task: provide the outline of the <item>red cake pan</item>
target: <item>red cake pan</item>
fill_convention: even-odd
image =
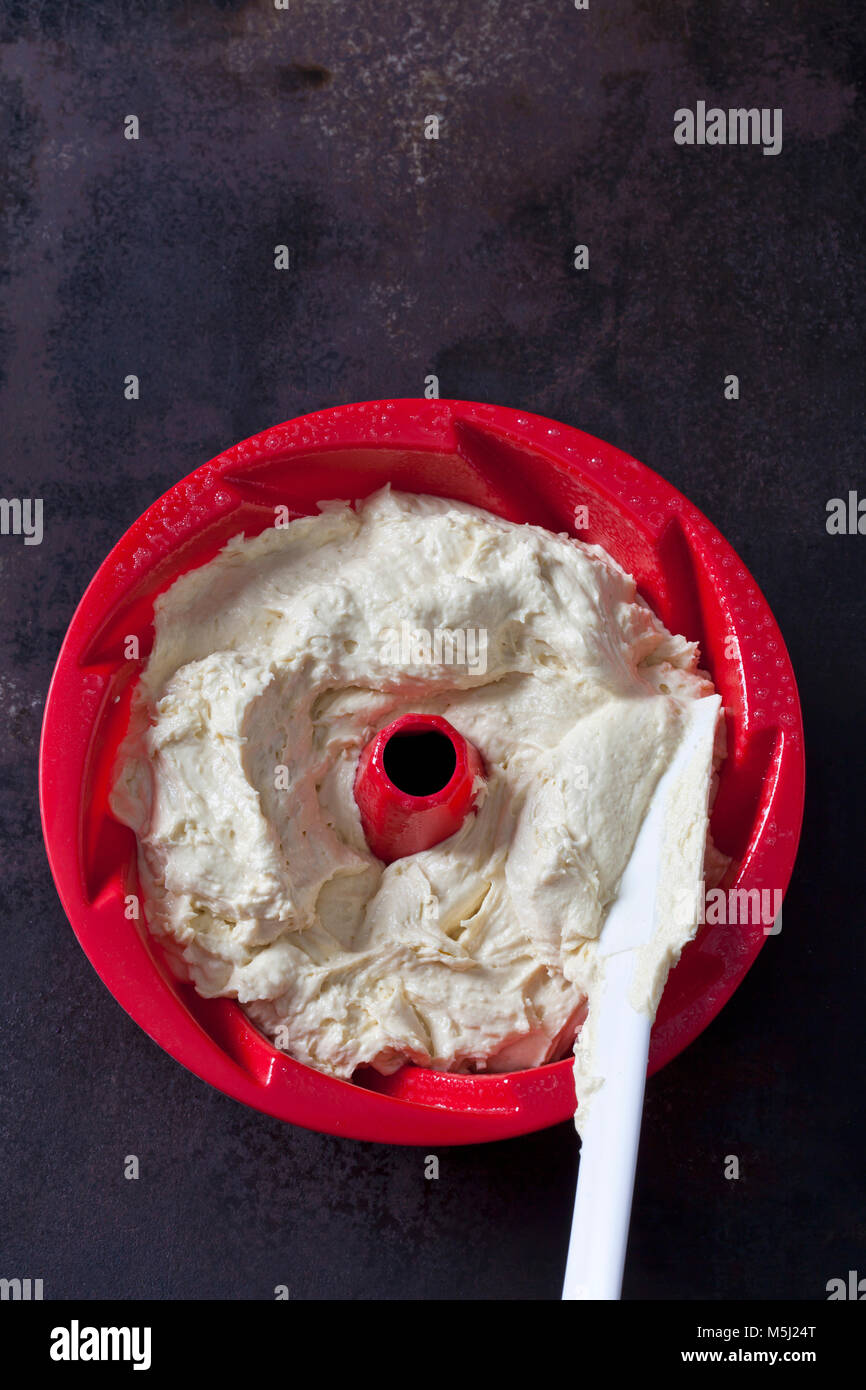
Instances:
[[[127,726],[132,689],[151,649],[154,599],[184,573],[210,560],[232,535],[255,535],[274,523],[277,506],[293,517],[316,512],[319,500],[363,498],[382,486],[463,500],[515,522],[529,522],[603,546],[635,577],[640,591],[670,630],[697,641],[726,708],[728,748],[712,819],[715,842],[733,859],[724,887],[752,894],[785,892],[795,859],[804,799],[803,729],[795,680],[781,634],[766,601],[734,551],[701,513],[662,478],[616,448],[568,426],[511,409],[461,401],[402,399],[347,405],[295,419],[238,444],[177,483],[134,523],[100,566],[73,616],[53,674],[43,724],[40,758],[40,797],[47,854],[64,909],[88,958],[120,1005],[168,1053],[221,1091],[272,1116],[319,1131],[366,1140],[421,1145],[476,1143],[521,1135],[563,1121],[574,1113],[571,1060],[504,1075],[453,1075],[410,1066],[387,1078],[369,1070],[352,1082],[334,1079],[282,1055],[253,1027],[234,1000],[206,1000],[175,978],[143,920],[127,916],[127,897],[139,893],[134,835],[111,816],[108,795],[117,748]],[[661,1067],[700,1034],[739,985],[767,937],[765,923],[704,924],[669,978],[652,1034],[650,1073]],[[127,659],[130,636],[138,637],[138,660]]]

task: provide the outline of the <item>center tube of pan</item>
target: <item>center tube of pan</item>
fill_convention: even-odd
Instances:
[[[374,854],[386,863],[430,848],[456,833],[473,808],[484,769],[480,754],[448,721],[434,715],[408,714],[379,731],[362,751],[353,788],[367,842]]]

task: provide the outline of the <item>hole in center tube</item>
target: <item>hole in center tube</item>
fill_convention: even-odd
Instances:
[[[421,797],[431,795],[443,789],[452,778],[456,765],[456,753],[450,738],[436,730],[416,733],[398,733],[388,740],[383,753],[384,770],[391,781],[398,789],[412,796]]]

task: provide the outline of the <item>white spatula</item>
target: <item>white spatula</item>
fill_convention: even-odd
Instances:
[[[566,1300],[618,1300],[621,1292],[642,1113],[651,1022],[648,1015],[633,1008],[629,999],[639,949],[650,941],[657,928],[663,887],[685,886],[697,892],[702,881],[707,809],[706,798],[720,698],[712,695],[686,708],[688,727],[673,762],[661,778],[602,932],[598,951],[604,962],[603,981],[591,1004],[593,1073],[603,1081],[590,1097],[579,1122],[582,1145],[572,1228],[562,1297]],[[672,812],[677,811],[677,824],[691,826],[691,834],[671,839]]]

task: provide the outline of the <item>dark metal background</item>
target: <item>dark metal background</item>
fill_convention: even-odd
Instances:
[[[863,1172],[863,640],[866,537],[826,535],[825,502],[865,483],[861,309],[855,253],[865,215],[856,162],[857,4],[596,0],[582,13],[567,0],[291,0],[287,13],[270,3],[20,2],[1,6],[4,191],[1,495],[45,498],[43,545],[0,536],[0,718],[2,1155],[1,1276],[44,1278],[46,1296],[267,1299],[284,1283],[296,1299],[557,1298],[564,1261],[578,1148],[570,1126],[499,1146],[442,1152],[440,1181],[423,1180],[424,1153],[316,1137],[250,1112],[206,1087],[153,1045],[116,1006],[80,952],[54,892],[41,843],[34,776],[41,711],[56,651],[84,584],[127,525],[180,476],[245,435],[328,403],[422,393],[425,375],[437,373],[443,395],[493,401],[552,415],[624,447],[675,483],[720,526],[768,594],[789,644],[804,701],[810,781],[804,841],[783,924],[736,997],[698,1043],[650,1083],[625,1296],[824,1299],[826,1280],[866,1266]],[[697,101],[784,108],[784,151],[774,159],[753,148],[677,148],[672,112]],[[291,247],[293,271],[273,270],[274,244]],[[590,245],[589,273],[572,270],[572,247]],[[422,139],[425,115],[443,117],[439,142]],[[723,399],[725,374],[740,376],[740,402]],[[724,1155],[740,1156],[741,1180],[723,1179]],[[140,1156],[141,1179],[123,1180],[124,1155]],[[141,400],[124,400],[126,374],[141,376]],[[138,143],[121,137],[128,113],[142,122]]]

